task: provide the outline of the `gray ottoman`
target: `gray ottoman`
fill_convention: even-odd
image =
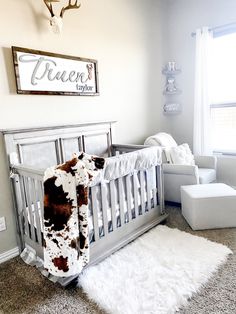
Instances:
[[[198,230],[219,228],[236,227],[236,190],[225,184],[221,183],[214,183],[210,184],[205,184],[182,186],[181,189],[181,194],[182,214],[186,220],[193,230]]]

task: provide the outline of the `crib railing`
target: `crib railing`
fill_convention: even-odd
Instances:
[[[98,243],[106,241],[106,245],[110,243],[110,248],[114,245],[116,237],[125,238],[125,234],[129,232],[134,224],[139,225],[140,218],[140,227],[146,219],[147,223],[157,215],[163,215],[164,211],[162,177],[161,165],[156,165],[154,169],[157,181],[157,186],[151,189],[146,171],[142,170],[108,182],[99,184],[90,188],[89,199],[89,206],[92,213],[93,225],[93,234],[91,247],[95,245],[94,256],[99,254],[103,245]],[[36,252],[39,257],[43,258],[43,181],[44,171],[21,165],[17,165],[12,168],[12,179],[15,198],[15,204],[17,216],[18,230],[22,251],[28,243]],[[140,186],[136,186],[139,178]],[[97,201],[99,195],[100,202]]]
[[[157,186],[158,204],[162,215],[164,212],[164,193],[163,176],[162,165],[158,165],[155,167],[156,173]],[[150,146],[146,145],[142,145],[124,144],[112,144],[112,153],[115,157],[115,155],[123,154],[141,149],[147,148]],[[142,176],[141,182],[143,182],[143,173],[144,172],[140,171],[140,175]],[[150,196],[149,194],[148,200],[149,204],[149,209],[150,207]],[[142,184],[141,187],[142,194],[144,190]],[[153,204],[157,205],[156,203]]]
[[[134,151],[141,149],[143,149],[148,147],[150,147],[146,145],[142,145],[126,144],[113,144],[111,145],[112,149],[112,155],[122,154]]]
[[[43,243],[43,233],[42,235],[43,225],[43,181],[44,171],[20,165],[16,165],[12,170],[12,184],[15,197],[15,203],[16,213],[18,218],[17,221],[19,240],[21,246],[21,250],[25,247],[25,243],[33,246],[37,253],[41,254]]]

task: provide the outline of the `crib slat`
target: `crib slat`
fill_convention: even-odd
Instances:
[[[28,207],[28,211],[30,220],[30,224],[31,236],[30,238],[35,242],[34,224],[34,222],[32,210],[32,202],[30,190],[29,183],[29,177],[25,177],[24,180],[26,192],[26,195]]]
[[[132,214],[131,201],[131,177],[132,176],[128,175],[125,177],[126,183],[126,191],[127,203],[127,207],[128,221],[130,222],[132,218]]]
[[[44,192],[43,181],[37,181],[38,185],[38,190],[37,188],[38,196],[38,201],[37,205],[39,210],[39,216],[41,219],[40,218],[41,229],[43,233],[44,231],[44,222],[43,224],[44,216],[43,210],[44,202]]]
[[[28,236],[30,235],[29,231],[28,218],[26,208],[27,206],[26,201],[25,190],[24,186],[23,177],[21,176],[19,176],[19,178],[21,194],[23,209],[24,224],[25,232]]]
[[[155,188],[156,189],[152,189],[153,201],[153,206],[156,207],[157,205],[157,189]]]
[[[41,183],[40,181],[36,179],[32,179],[34,184],[34,189],[35,187],[34,192],[34,197],[35,197],[34,199],[36,203],[37,207],[38,208],[39,208],[39,204],[38,206],[40,200],[39,187],[40,183]]]
[[[146,178],[147,194],[147,207],[149,211],[151,208],[151,189],[148,173],[148,171],[146,171]]]
[[[141,193],[141,211],[142,211],[141,213],[142,215],[145,211],[145,177],[144,172],[142,169],[140,172],[140,177]]]
[[[138,177],[137,179],[138,174],[136,173],[134,173],[133,176],[133,185],[134,201],[135,217],[136,218],[137,218],[139,214],[138,211],[139,208],[137,207],[139,207],[138,202],[138,188],[137,181]]]
[[[96,186],[92,187],[91,186],[91,191],[92,205],[93,221],[94,237],[94,238],[96,242],[99,238],[99,233],[98,216],[98,211],[96,199]]]
[[[152,190],[153,194],[153,197],[154,207],[158,206],[157,205],[157,187],[155,186],[156,187]],[[153,174],[156,180],[157,173],[156,172],[156,168],[154,165],[152,169],[153,173]]]
[[[44,204],[44,192],[43,181],[38,181],[39,184],[38,185],[39,201],[41,217],[40,223],[41,221],[41,229],[43,233],[44,231],[44,222],[43,224],[44,218],[44,210],[43,212]]]
[[[163,166],[160,165],[156,166],[157,177],[158,187],[158,198],[161,214],[165,213],[164,212],[164,194],[163,177],[162,167]]]
[[[103,224],[104,235],[105,237],[108,233],[108,227],[107,210],[108,206],[107,202],[106,193],[106,186],[102,184],[101,185],[101,198],[102,208]]]
[[[41,230],[41,225],[40,221],[39,212],[37,197],[37,193],[36,193],[38,186],[38,181],[34,179],[31,179],[31,182],[33,190],[32,197],[34,205],[35,212],[34,210],[35,218],[35,220],[37,232],[38,243],[41,245],[42,245]]]
[[[124,194],[123,183],[122,178],[118,178],[118,184],[119,202],[120,214],[120,218],[121,226],[123,226],[124,222]]]
[[[112,219],[112,223],[113,231],[117,228],[116,213],[116,203],[115,186],[115,182],[116,181],[112,180],[110,182],[110,188],[111,204],[111,211],[112,211],[111,215]]]

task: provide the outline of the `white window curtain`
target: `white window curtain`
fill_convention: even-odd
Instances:
[[[194,107],[194,127],[193,150],[195,155],[208,155],[212,154],[211,141],[210,126],[211,122],[210,117],[210,94],[209,85],[211,62],[211,50],[213,38],[212,30],[211,32],[208,27],[204,27],[196,30],[196,41],[195,82]]]

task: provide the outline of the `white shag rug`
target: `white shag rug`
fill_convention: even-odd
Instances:
[[[192,235],[177,229],[172,229],[161,225],[156,227],[133,242],[115,253],[99,264],[88,268],[83,273],[80,278],[80,284],[88,297],[109,313],[120,314],[166,314],[174,313],[181,307],[186,304],[188,299],[201,288],[201,287],[226,259],[228,254],[233,253],[230,249],[224,245],[212,242],[204,238]]]

